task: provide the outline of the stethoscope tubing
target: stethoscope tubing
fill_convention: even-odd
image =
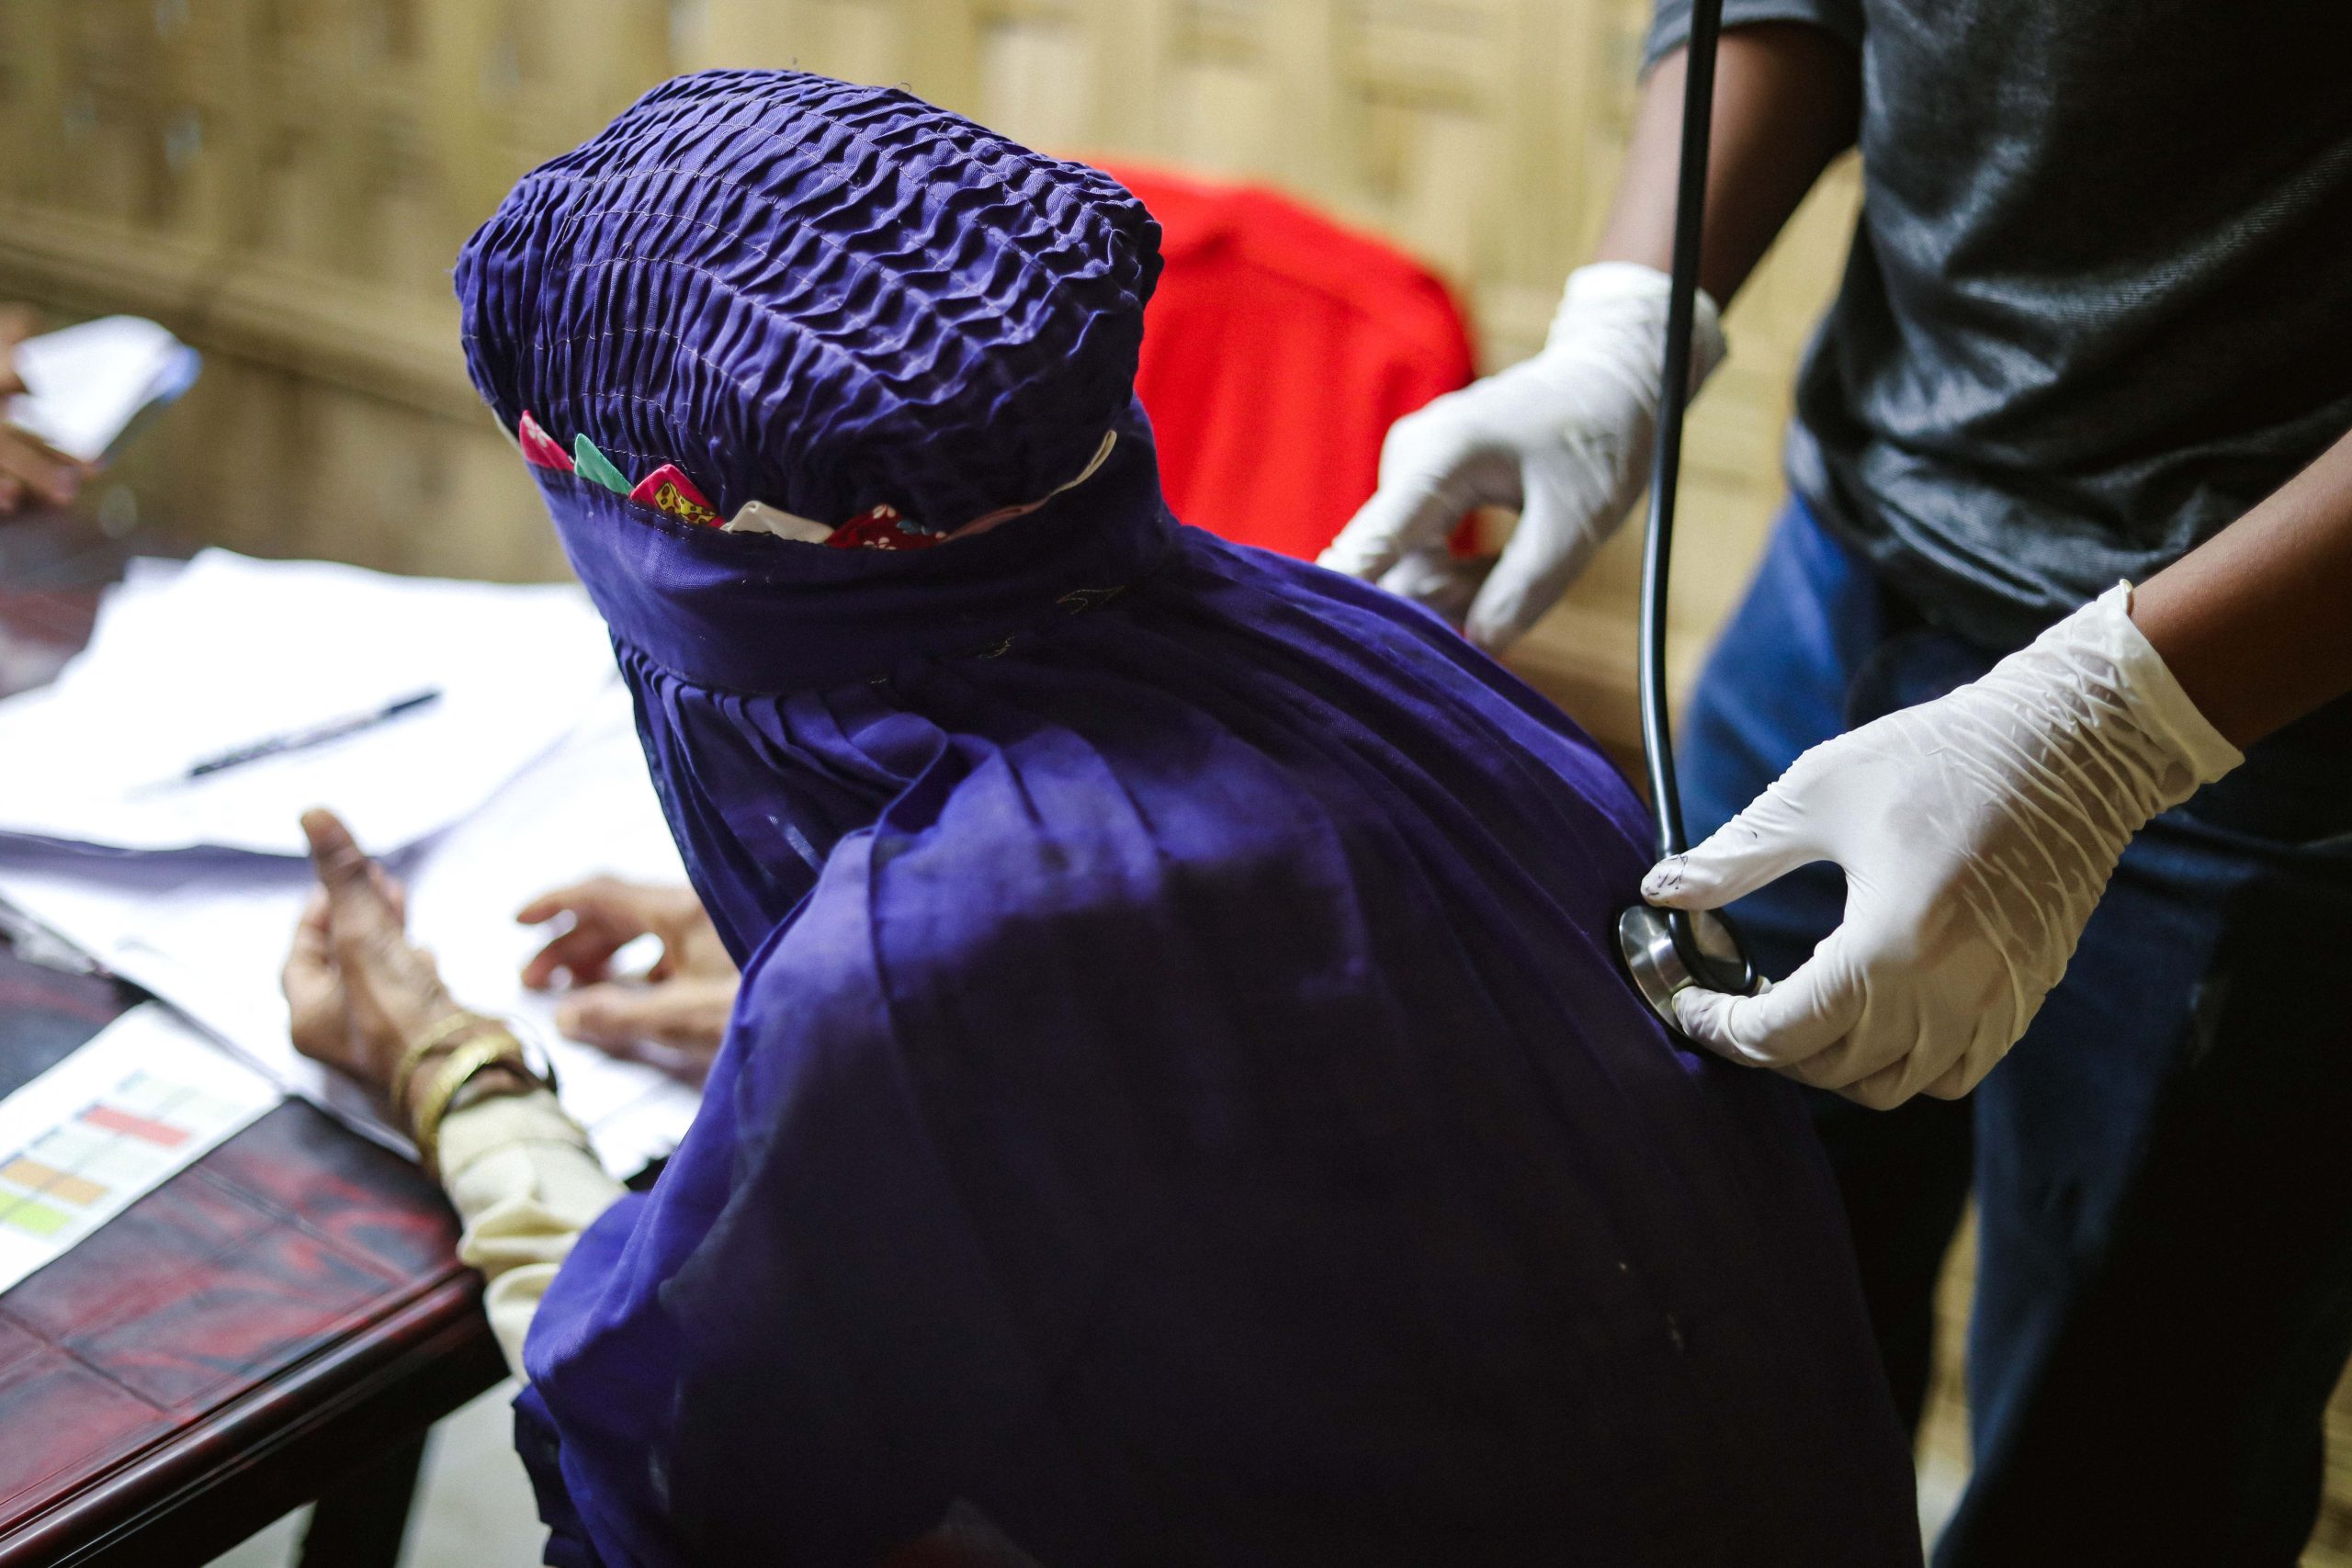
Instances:
[[[1638,610],[1638,701],[1657,854],[1661,860],[1688,850],[1674,759],[1667,695],[1668,590],[1684,430],[1691,386],[1691,348],[1701,266],[1714,82],[1723,0],[1693,0],[1690,20],[1665,344]],[[1746,993],[1754,987],[1754,975],[1743,957],[1735,977],[1720,961],[1702,952],[1686,911],[1667,913],[1675,948],[1690,973],[1702,981],[1732,981],[1709,987]]]

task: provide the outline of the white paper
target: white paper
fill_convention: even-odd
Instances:
[[[676,1145],[699,1104],[698,1091],[646,1064],[616,1060],[596,1048],[561,1040],[552,1023],[556,998],[525,990],[518,972],[550,932],[515,924],[514,913],[537,895],[605,873],[639,882],[681,884],[685,877],[650,787],[625,690],[613,680],[579,728],[450,832],[389,863],[408,884],[410,931],[434,953],[451,994],[466,1006],[509,1017],[549,1049],[566,1109],[584,1125],[606,1167],[624,1178]],[[279,976],[293,929],[312,884],[307,863],[232,854],[100,856],[47,846],[0,848],[0,897],[197,1020],[274,1078],[393,1146],[406,1146],[375,1115],[367,1095],[292,1050]]]
[[[195,378],[198,357],[156,321],[119,314],[96,320],[23,341],[14,350],[14,367],[28,391],[8,400],[7,420],[69,457],[94,463],[105,456],[145,406],[178,396]]]
[[[107,1220],[276,1104],[280,1093],[266,1078],[226,1055],[161,1006],[145,1003],[123,1014],[81,1047],[0,1102],[0,1292],[66,1252]]]
[[[137,573],[105,600],[90,647],[51,685],[0,703],[0,833],[113,849],[155,851],[214,846],[266,854],[300,855],[300,812],[312,805],[333,804],[370,850],[386,854],[453,827],[571,729],[615,675],[608,635],[576,585],[514,586],[401,578],[322,562],[264,562],[209,549],[176,572]],[[425,690],[441,694],[434,705],[342,739],[187,780],[190,766],[239,747],[385,705]]]

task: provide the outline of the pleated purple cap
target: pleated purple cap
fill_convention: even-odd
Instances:
[[[726,516],[752,499],[831,525],[888,502],[927,528],[952,528],[1001,507],[1035,501],[1078,474],[1130,401],[1145,305],[1159,272],[1159,229],[1141,204],[1100,171],[1039,155],[904,92],[790,72],[718,71],[681,77],[656,87],[586,143],[526,175],[461,251],[455,275],[473,383],[511,432],[526,410],[563,446],[583,433],[632,479],[675,461]]]

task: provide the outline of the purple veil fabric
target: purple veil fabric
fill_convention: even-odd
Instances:
[[[673,81],[521,186],[467,248],[457,271],[474,379],[510,430],[527,408],[560,442],[584,432],[633,474],[674,459],[724,513],[753,498],[831,524],[883,501],[943,526],[1052,491],[1116,428],[1110,461],[1087,482],[986,536],[908,554],[848,550],[678,524],[570,474],[536,470],[568,552],[611,626],[656,782],[696,886],[745,968],[741,1000],[692,1132],[650,1192],[624,1199],[580,1240],[533,1325],[520,1434],[557,1531],[554,1562],[873,1563],[954,1515],[979,1518],[1043,1564],[1481,1562],[1871,1565],[1917,1561],[1908,1461],[1876,1371],[1832,1191],[1786,1086],[1677,1048],[1620,979],[1608,936],[1645,866],[1643,814],[1621,778],[1562,716],[1433,620],[1363,585],[1181,528],[1160,503],[1149,430],[1128,394],[1158,233],[1134,198],[1097,173],[1034,155],[903,94],[777,73],[722,73]]]

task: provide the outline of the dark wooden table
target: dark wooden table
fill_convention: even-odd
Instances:
[[[318,1500],[302,1560],[320,1568],[390,1568],[399,1550],[426,1428],[504,1374],[481,1307],[479,1278],[454,1260],[457,1223],[438,1190],[412,1166],[348,1132],[305,1103],[285,1102],[136,1204],[56,1262],[0,1295],[0,1566],[203,1563],[302,1503]],[[111,540],[78,518],[47,517],[0,524],[0,694],[45,680],[87,636],[99,592],[135,548],[159,553],[153,539]],[[40,965],[0,945],[0,1055],[53,1053],[91,1035],[141,996],[119,981]]]

